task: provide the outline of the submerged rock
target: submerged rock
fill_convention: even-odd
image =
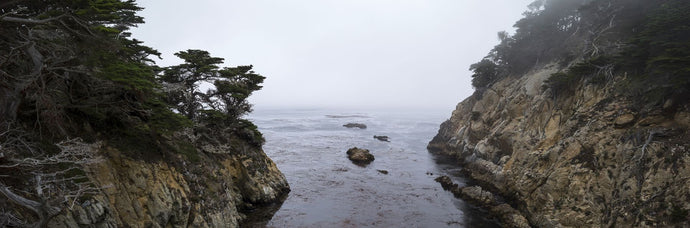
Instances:
[[[363,166],[367,165],[373,161],[374,160],[375,160],[374,156],[366,149],[361,149],[356,147],[352,147],[354,148],[350,148],[347,152],[348,158],[349,159],[354,163],[358,165]]]
[[[375,135],[372,137],[381,141],[390,142],[389,139],[389,137],[387,136],[379,136]]]
[[[364,124],[358,123],[349,123],[342,126],[345,126],[343,127],[350,128],[354,128],[365,129],[368,127]]]

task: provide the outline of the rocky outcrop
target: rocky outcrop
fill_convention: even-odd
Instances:
[[[77,204],[52,220],[48,227],[238,227],[245,217],[244,211],[250,210],[262,205],[280,200],[289,189],[286,179],[273,162],[261,151],[260,147],[245,146],[241,148],[232,148],[223,154],[213,153],[200,153],[198,159],[190,159],[181,154],[155,161],[136,160],[116,149],[109,147],[103,150],[104,162],[86,167],[86,171],[94,185],[101,188],[98,194],[91,196],[89,200]]]
[[[343,127],[350,128],[354,128],[365,129],[368,127],[364,124],[358,123],[349,123],[342,126],[345,126]]]
[[[539,227],[647,227],[688,226],[690,203],[690,108],[687,98],[670,98],[658,105],[644,105],[618,92],[616,87],[625,81],[625,77],[619,77],[602,85],[581,82],[571,85],[575,92],[567,96],[554,97],[551,92],[541,87],[550,74],[561,70],[559,65],[550,65],[533,71],[521,77],[508,77],[481,91],[458,104],[450,119],[442,124],[438,134],[427,147],[433,152],[454,155],[461,161],[468,176],[476,181],[481,187],[503,198],[526,217],[531,225]]]
[[[390,138],[387,136],[380,136],[374,135],[373,138],[377,139],[377,140],[386,142],[390,142]]]
[[[346,153],[348,155],[348,159],[349,159],[354,163],[361,166],[365,166],[375,160],[375,158],[367,149],[363,149],[355,147],[349,149]]]
[[[459,187],[459,185],[455,183],[447,176],[440,176],[434,180],[440,183],[444,190],[450,191],[456,197],[475,204],[491,212],[489,215],[497,218],[501,222],[504,227],[525,228],[530,228],[528,221],[520,214],[520,212],[501,200],[492,193],[484,190],[479,186],[471,186]]]

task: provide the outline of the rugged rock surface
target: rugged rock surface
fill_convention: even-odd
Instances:
[[[348,157],[352,162],[358,165],[364,166],[369,164],[370,163],[375,160],[374,156],[367,149],[363,149],[355,147],[348,149],[347,153]]]
[[[526,217],[531,225],[541,227],[649,227],[688,226],[690,202],[690,106],[687,100],[669,99],[660,106],[640,106],[633,100],[616,92],[617,83],[623,83],[623,76],[602,86],[583,82],[572,85],[575,94],[554,99],[551,93],[542,89],[545,78],[561,69],[555,64],[535,70],[521,77],[510,77],[502,79],[486,90],[480,91],[458,104],[450,119],[442,124],[438,134],[429,144],[430,151],[457,156],[463,163],[468,175],[484,188],[506,199]]]
[[[495,216],[501,222],[504,227],[512,227],[521,228],[530,226],[526,218],[517,210],[497,198],[493,193],[484,190],[479,186],[473,186],[459,187],[458,184],[453,183],[451,179],[447,176],[442,176],[434,179],[442,185],[443,189],[451,192],[456,197],[475,204],[489,211],[491,216]]]
[[[390,140],[388,136],[379,136],[375,135],[372,137],[380,141],[390,142]]]
[[[50,227],[238,227],[245,217],[243,212],[280,199],[289,189],[286,179],[276,166],[263,152],[261,148],[240,144],[242,147],[236,148],[228,145],[225,153],[202,153],[196,162],[182,155],[171,158],[148,161],[134,159],[111,147],[106,148],[102,151],[105,158],[103,162],[87,167],[86,171],[95,186],[101,186],[102,190],[90,200],[80,204],[51,220]]]
[[[342,126],[345,126],[343,127],[350,128],[354,128],[365,129],[368,127],[364,124],[358,123],[349,123]]]

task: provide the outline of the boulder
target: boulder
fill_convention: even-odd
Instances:
[[[354,163],[361,166],[367,165],[373,161],[375,159],[373,155],[366,149],[361,149],[356,147],[352,147],[354,148],[350,148],[347,152],[348,158],[349,159]]]
[[[364,124],[358,123],[349,123],[342,126],[345,126],[343,127],[350,128],[354,128],[365,129],[368,127]]]
[[[387,136],[379,136],[375,135],[372,137],[381,141],[390,142],[389,139],[389,137]]]
[[[632,114],[629,113],[618,116],[615,120],[615,125],[618,127],[622,127],[626,126],[630,124],[635,120],[635,116]]]

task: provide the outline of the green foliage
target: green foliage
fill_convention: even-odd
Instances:
[[[497,65],[492,61],[488,59],[484,59],[479,62],[471,65],[469,69],[475,73],[472,76],[472,85],[476,88],[485,88],[489,86],[493,83],[498,79],[498,72]]]
[[[168,105],[163,102],[159,99],[151,99],[146,104],[147,109],[151,110],[151,115],[147,123],[150,129],[160,134],[168,134],[168,133],[180,130],[184,128],[193,126],[192,121],[188,119],[184,116],[180,114],[175,113],[170,110]]]
[[[198,151],[197,150],[195,145],[189,142],[183,141],[179,141],[175,144],[174,151],[175,153],[183,155],[189,161],[194,162],[198,162],[202,159],[201,158]]]
[[[588,60],[577,63],[562,72],[558,72],[551,75],[545,82],[543,86],[544,89],[551,89],[552,95],[556,98],[561,95],[573,92],[575,88],[572,86],[583,80],[589,79],[588,82],[594,84],[602,84],[606,82],[606,77],[612,70],[612,60],[604,56],[600,56]]]
[[[239,119],[237,129],[238,127],[237,134],[241,139],[245,140],[251,144],[249,145],[257,146],[261,146],[265,141],[262,134],[258,129],[259,128],[250,121],[245,119]]]
[[[253,72],[251,66],[225,67],[221,69],[219,65],[223,63],[223,58],[211,57],[208,52],[201,50],[186,50],[175,54],[186,62],[179,65],[168,67],[160,78],[161,81],[179,87],[168,91],[168,102],[180,113],[193,120],[205,120],[218,119],[217,115],[221,113],[228,117],[219,119],[232,120],[237,119],[251,110],[251,106],[246,100],[253,92],[262,88],[259,84],[266,78]],[[213,84],[213,88],[203,92],[199,86],[203,83]]]
[[[128,86],[132,89],[149,93],[153,92],[153,89],[157,87],[154,80],[154,72],[151,67],[145,65],[140,63],[124,62],[116,62],[118,63],[109,64],[104,67],[101,74],[107,79]]]
[[[623,71],[630,73],[630,81],[624,88],[625,93],[631,96],[643,98],[640,103],[659,104],[669,97],[682,96],[690,92],[690,13],[690,2],[681,0],[670,0],[665,2],[647,16],[642,27],[642,31],[635,35],[630,42],[630,46],[616,58],[616,62]]]

